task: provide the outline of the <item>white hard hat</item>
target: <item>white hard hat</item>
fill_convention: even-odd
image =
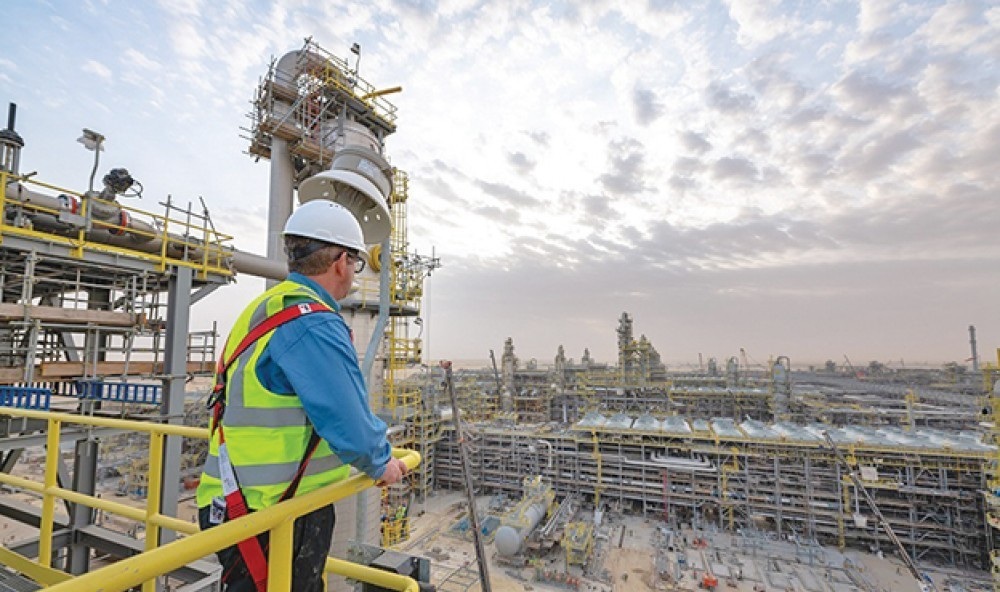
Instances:
[[[317,199],[302,205],[293,212],[286,222],[282,236],[296,236],[309,238],[333,244],[357,251],[368,260],[368,253],[366,249],[360,224],[352,213],[342,205],[323,199]]]

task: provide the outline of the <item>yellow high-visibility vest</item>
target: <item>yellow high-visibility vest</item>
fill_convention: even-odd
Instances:
[[[271,392],[257,379],[256,366],[273,334],[272,330],[260,338],[231,365],[226,375],[225,410],[222,421],[228,453],[249,509],[259,510],[276,504],[289,485],[305,453],[312,431],[312,426],[297,396]],[[262,321],[293,304],[322,302],[321,298],[308,287],[286,280],[262,294],[245,309],[234,325],[227,342],[223,358],[227,360],[247,334]],[[326,441],[321,439],[309,462],[296,494],[303,494],[347,478],[351,470],[331,450]],[[197,503],[200,508],[209,505],[214,497],[223,497],[219,466],[219,431],[215,429],[196,496]]]

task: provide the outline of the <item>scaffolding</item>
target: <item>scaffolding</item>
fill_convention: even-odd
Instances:
[[[140,217],[151,221],[143,226],[156,229],[156,235],[114,244],[93,242],[82,228],[79,236],[73,236],[68,221],[65,232],[29,228],[23,224],[31,209],[40,207],[8,197],[6,192],[34,186],[61,192],[62,203],[91,203],[99,199],[29,179],[15,179],[0,170],[0,205],[16,203],[17,213],[0,221],[0,295],[0,384],[49,389],[53,395],[88,397],[80,383],[106,379],[123,383],[138,380],[155,380],[164,374],[164,350],[167,325],[167,303],[164,297],[175,268],[183,266],[192,270],[192,285],[209,291],[231,280],[229,237],[216,233],[208,214],[179,209],[168,198],[163,216],[120,206],[122,213],[116,223],[104,222],[112,236],[145,233],[130,226]],[[215,330],[187,334],[185,372],[192,375],[210,375],[214,364],[216,337]]]
[[[354,121],[370,130],[380,140],[396,130],[397,108],[383,96],[398,89],[379,90],[359,76],[357,69],[308,38],[297,54],[294,75],[279,68],[277,60],[273,60],[266,74],[258,85],[248,118],[251,125],[243,130],[249,143],[248,152],[255,157],[271,159],[272,137],[288,142],[289,152],[309,165],[299,173],[304,178],[329,166],[334,155],[336,145],[345,134],[344,120]]]
[[[607,505],[647,516],[668,516],[673,523],[733,530],[747,528],[770,529],[778,534],[855,548],[892,549],[890,540],[871,518],[831,452],[823,447],[815,433],[781,433],[786,425],[741,424],[717,420],[697,426],[694,420],[685,434],[614,427],[573,426],[567,429],[509,429],[482,422],[471,427],[468,435],[476,441],[472,464],[473,478],[485,492],[519,492],[519,476],[535,470],[554,486],[558,497],[576,493],[590,498],[596,506]],[[878,505],[914,559],[982,569],[988,561],[983,507],[977,503],[989,463],[997,452],[968,438],[953,437],[948,449],[934,447],[916,437],[903,441],[903,430],[869,434],[863,442],[852,429],[831,431],[863,472]],[[437,483],[443,488],[459,487],[460,470],[450,430],[436,450]],[[552,465],[537,458],[540,440],[551,451]]]
[[[991,428],[990,441],[997,446],[997,450],[987,468],[987,486],[983,491],[983,495],[986,512],[985,516],[990,544],[990,568],[993,578],[993,587],[995,592],[1000,592],[1000,347],[997,351],[997,364],[985,364],[982,369],[983,383],[983,411],[989,416]]]
[[[562,547],[566,555],[566,564],[584,566],[588,563],[593,553],[594,547],[594,526],[593,522],[582,521],[584,522],[570,522],[565,528],[561,542]]]
[[[441,264],[437,258],[421,256],[411,250],[408,236],[407,209],[409,198],[409,179],[405,172],[394,168],[393,192],[389,199],[393,221],[390,242],[390,281],[389,286],[390,316],[385,337],[385,356],[382,394],[376,406],[386,419],[403,426],[403,435],[395,440],[395,445],[418,450],[430,462],[407,476],[405,486],[394,489],[393,495],[383,501],[383,541],[390,540],[397,544],[409,537],[407,513],[412,495],[423,501],[430,495],[433,487],[433,448],[441,437],[441,414],[430,399],[424,398],[421,370],[423,359],[423,319],[419,317],[423,296],[424,279]],[[379,249],[375,248],[372,259],[379,261]]]

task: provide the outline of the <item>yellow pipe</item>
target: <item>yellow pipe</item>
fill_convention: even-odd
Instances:
[[[78,577],[71,581],[48,588],[52,592],[107,592],[128,589],[160,575],[165,574],[239,541],[277,527],[282,522],[291,522],[297,517],[339,500],[356,494],[372,485],[372,480],[364,474],[358,474],[338,483],[276,505],[223,524]],[[410,470],[420,463],[420,456],[416,451],[393,449],[393,456],[402,459]],[[370,568],[361,568],[365,570],[359,579],[366,582],[384,572]]]
[[[55,497],[50,493],[43,493],[42,512],[40,530],[39,553],[38,563],[44,567],[49,567],[51,562],[52,548],[52,540],[54,520]],[[46,490],[57,486],[57,471],[59,459],[59,442],[61,423],[55,419],[51,419],[48,423],[48,430],[46,442],[46,464],[44,478]]]
[[[326,572],[402,592],[419,592],[419,584],[411,578],[397,574],[364,566],[341,559],[331,557],[327,559]]]
[[[372,98],[380,97],[385,95],[397,93],[402,91],[402,86],[395,86],[367,93],[361,97],[361,101],[366,101]]]

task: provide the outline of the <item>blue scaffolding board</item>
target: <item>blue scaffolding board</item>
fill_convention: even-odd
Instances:
[[[151,384],[114,382],[107,382],[92,380],[78,382],[78,395],[82,398],[116,402],[159,405],[161,401],[162,384]]]
[[[0,389],[0,406],[5,407],[11,407],[23,409],[44,410],[49,410],[52,393],[51,389],[32,387],[2,386]]]

